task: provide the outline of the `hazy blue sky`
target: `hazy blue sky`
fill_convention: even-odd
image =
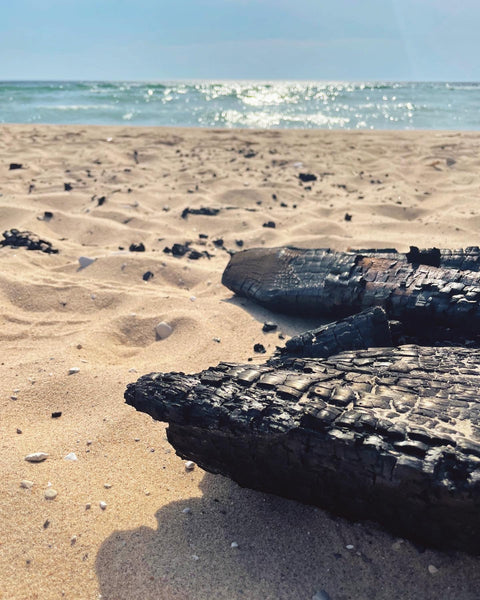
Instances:
[[[0,80],[19,79],[90,79],[105,80],[225,79],[400,80],[435,80],[480,81],[480,1],[474,0],[170,0],[4,0],[0,8]]]

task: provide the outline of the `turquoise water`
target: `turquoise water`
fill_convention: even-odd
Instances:
[[[480,83],[391,83],[385,82],[367,83],[280,81],[260,82],[242,81],[198,82],[0,82],[0,123],[30,123],[181,126],[230,128],[311,128],[346,129],[449,129],[480,130]]]

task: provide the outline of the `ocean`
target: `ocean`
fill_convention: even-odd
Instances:
[[[400,82],[373,82],[244,81],[110,82],[80,82],[0,82],[0,123],[28,123],[158,126],[177,126],[227,128],[250,128],[407,129],[480,130],[480,83]]]

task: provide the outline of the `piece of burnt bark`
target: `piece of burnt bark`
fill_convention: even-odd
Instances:
[[[364,349],[372,347],[392,347],[392,341],[389,324],[385,311],[379,307],[375,307],[344,319],[323,325],[313,330],[307,331],[288,340],[284,348],[279,351],[283,355],[325,358],[342,351]]]
[[[428,546],[480,553],[480,402],[478,398],[480,383],[480,351],[461,348],[428,348],[405,346],[345,352],[326,359],[283,359],[260,365],[223,363],[195,375],[152,373],[129,385],[125,394],[127,403],[159,420],[168,422],[167,437],[182,458],[191,460],[210,472],[226,475],[241,485],[314,504],[353,519],[371,519],[381,523],[395,535],[405,536]]]

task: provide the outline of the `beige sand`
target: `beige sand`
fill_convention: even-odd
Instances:
[[[32,230],[61,250],[55,255],[10,248],[0,248],[1,379],[0,462],[0,598],[5,599],[248,599],[311,599],[317,590],[325,590],[333,600],[408,599],[476,599],[480,597],[480,560],[463,554],[447,555],[400,542],[372,525],[351,524],[314,508],[244,489],[227,480],[199,470],[188,473],[165,439],[165,426],[123,404],[125,384],[153,370],[197,371],[221,360],[245,361],[253,355],[253,343],[262,342],[270,353],[279,341],[276,333],[262,334],[262,322],[273,315],[233,297],[219,282],[229,255],[211,243],[221,237],[227,249],[237,249],[236,240],[243,240],[245,247],[291,244],[315,247],[427,246],[456,247],[479,244],[480,134],[447,132],[210,131],[179,129],[30,126],[0,127],[0,227]],[[186,242],[212,256],[196,260],[164,254],[164,247]],[[180,217],[184,207],[220,207],[219,215]],[[274,316],[287,335],[314,323]],[[157,342],[153,327],[164,319],[175,328],[170,338]],[[308,190],[298,184],[298,172],[315,172],[320,178]],[[30,465],[23,457],[34,451],[48,452],[48,460]],[[147,252],[128,252],[129,244],[143,242]],[[79,271],[80,255],[98,259]],[[49,484],[59,493],[55,500],[43,499]],[[19,487],[22,479],[34,481],[31,490]],[[155,277],[146,283],[141,276],[149,269]],[[23,169],[8,170],[11,162],[22,163]],[[53,213],[51,220],[40,220],[46,210]],[[266,221],[274,221],[277,228],[263,228]],[[53,420],[52,411],[62,411],[62,417]],[[63,459],[73,451],[78,461]],[[198,234],[209,235],[203,246]],[[81,370],[69,376],[71,366]]]

